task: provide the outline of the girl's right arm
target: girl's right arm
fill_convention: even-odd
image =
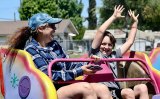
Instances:
[[[93,41],[92,44],[92,48],[95,49],[99,47],[102,41],[103,37],[103,35],[106,30],[111,24],[115,19],[122,17],[125,17],[121,15],[124,9],[123,6],[119,5],[114,7],[114,12],[112,16],[101,25],[97,31]]]

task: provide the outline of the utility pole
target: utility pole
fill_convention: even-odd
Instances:
[[[22,1],[23,0],[20,0],[20,6],[22,2]]]
[[[16,13],[14,11],[14,21],[16,21]]]

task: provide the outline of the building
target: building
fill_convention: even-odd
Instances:
[[[141,51],[150,51],[150,50],[155,47],[153,47],[155,39],[156,38],[160,40],[160,33],[158,36],[157,34],[152,32],[153,31],[144,31],[146,32],[139,30],[137,30],[137,33],[135,41],[130,50]],[[112,29],[108,30],[106,30],[112,33],[115,37],[117,41],[115,47],[118,48],[125,42],[128,35],[127,33],[129,32],[128,30]],[[89,50],[91,44],[97,30],[86,30],[84,34],[83,39],[84,40],[89,43],[88,44],[86,51],[87,50]]]
[[[72,44],[72,36],[74,36],[78,34],[79,34],[75,27],[71,21],[72,20],[67,19],[63,19],[65,20],[62,20],[62,22],[58,24],[56,24],[56,28],[57,28],[55,35],[56,33],[55,38],[57,40],[61,42],[59,43],[63,46],[64,50],[70,49],[69,48]],[[28,25],[28,21],[0,21],[0,44],[1,46],[5,46],[5,41],[6,43],[7,38],[13,34],[14,34],[15,30],[16,32],[18,28],[20,28],[24,27]]]

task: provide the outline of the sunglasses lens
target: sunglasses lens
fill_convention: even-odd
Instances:
[[[56,29],[55,24],[49,24],[50,27],[55,30]]]

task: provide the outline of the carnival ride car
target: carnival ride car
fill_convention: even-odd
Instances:
[[[150,66],[154,66],[150,69],[152,69],[152,72],[157,83],[158,84],[160,85],[160,47],[158,47],[153,49],[152,50],[150,54],[149,53],[149,57],[151,61],[151,63],[152,65]],[[160,99],[160,95],[159,94],[154,96],[156,99]],[[160,88],[160,87],[159,86],[159,88]]]
[[[48,73],[49,77],[36,68],[29,53],[23,50],[5,49],[1,49],[0,52],[1,56],[0,61],[0,80],[1,92],[2,96],[6,99],[57,99],[56,91],[53,83],[51,79],[49,78],[52,78],[51,69],[54,68],[54,64],[57,62],[93,62],[93,59],[88,58],[70,59],[56,59],[51,62],[48,67]],[[129,51],[121,58],[101,59],[101,63],[100,65],[103,69],[99,71],[94,75],[87,75],[81,76],[74,80],[70,81],[57,81],[57,83],[62,84],[79,82],[83,81],[90,82],[111,81],[116,81],[120,82],[122,88],[133,86],[140,83],[144,83],[148,86],[150,98],[156,99],[160,99],[160,71],[155,68],[152,64],[151,60],[152,60],[153,55],[150,56],[150,58],[145,54],[141,52]],[[114,62],[112,61],[117,61],[118,65],[118,74],[119,78],[115,79],[114,78],[112,73],[108,65],[108,62]]]

